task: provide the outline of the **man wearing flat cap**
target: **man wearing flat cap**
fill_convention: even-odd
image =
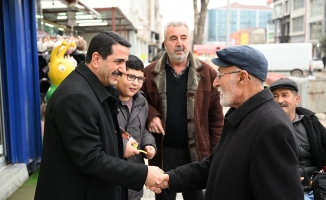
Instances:
[[[288,116],[292,122],[294,129],[297,143],[299,151],[299,156],[298,158],[300,170],[300,176],[305,178],[301,181],[303,186],[310,186],[310,178],[313,172],[322,169],[323,166],[326,166],[326,131],[325,127],[321,124],[314,112],[302,107],[297,107],[300,101],[300,96],[298,93],[298,87],[295,81],[287,78],[281,78],[270,85],[270,89],[274,95],[274,99],[282,108]],[[303,194],[305,195],[305,200],[313,199],[313,191],[307,191]]]
[[[211,155],[200,162],[191,163],[166,172],[161,188],[169,188],[168,192],[178,192],[186,190],[206,188],[205,199],[210,200],[216,199],[227,200],[303,200],[303,191],[300,183],[297,150],[291,121],[274,100],[271,91],[263,86],[268,70],[268,63],[264,55],[254,48],[247,46],[233,46],[216,51],[218,58],[213,58],[212,62],[219,67],[217,75],[213,85],[220,93],[220,99],[221,105],[230,108],[226,114],[221,138]],[[158,189],[150,188],[158,193]]]

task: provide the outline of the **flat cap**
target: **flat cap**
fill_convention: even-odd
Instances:
[[[287,78],[281,78],[270,85],[270,89],[271,91],[277,88],[285,88],[297,91],[298,93],[298,87],[295,81],[292,80]]]
[[[245,70],[254,76],[263,81],[265,81],[267,76],[268,68],[268,62],[264,55],[261,52],[254,48],[249,46],[243,45],[239,46],[236,46],[228,47],[218,51],[216,51],[218,58],[215,58],[211,59],[212,63],[220,67],[225,67],[236,66],[244,70]]]

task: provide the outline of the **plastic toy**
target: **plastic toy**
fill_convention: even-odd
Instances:
[[[51,84],[46,94],[46,102],[48,102],[53,93],[60,84],[75,68],[72,63],[68,60],[63,57],[66,52],[70,47],[74,47],[76,46],[75,42],[72,42],[68,44],[66,41],[63,41],[61,45],[54,47],[51,53],[50,60],[48,76],[51,82]]]

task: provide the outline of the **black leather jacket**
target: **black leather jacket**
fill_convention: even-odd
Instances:
[[[324,166],[326,166],[326,131],[325,127],[321,124],[315,113],[305,108],[299,107],[296,108],[296,112],[298,115],[302,115],[304,116],[302,120],[301,120],[306,130],[309,140],[312,157],[313,167],[300,168],[300,170],[301,176],[305,176],[304,183],[302,183],[306,186],[309,185],[310,177],[313,172],[317,170],[319,170]]]

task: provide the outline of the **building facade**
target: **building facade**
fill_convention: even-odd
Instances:
[[[267,29],[267,32],[269,32],[268,20],[271,20],[272,18],[273,9],[268,6],[260,6],[244,5],[236,3],[232,3],[230,6],[230,13],[229,28],[230,26],[229,34],[246,28],[254,28],[258,27]],[[224,7],[220,7],[208,10],[208,14],[206,22],[205,29],[204,44],[225,44],[227,37],[227,6],[222,6]]]
[[[51,1],[45,0],[37,0],[40,5],[38,10],[40,18],[39,21],[38,31],[44,33],[49,34],[74,35],[74,36],[81,35],[89,42],[94,35],[100,31],[106,30],[115,31],[119,33],[129,40],[132,45],[129,53],[136,55],[146,64],[156,52],[160,49],[162,24],[162,17],[159,13],[159,0],[141,0],[137,1],[129,0],[120,0],[122,1],[108,0],[104,1],[100,0],[55,0]],[[51,31],[48,25],[52,26],[55,31]],[[61,32],[57,30],[61,28]]]
[[[326,20],[325,22],[326,14],[326,5],[325,0],[273,0],[274,7],[273,16],[273,20],[275,27],[275,43],[297,43],[308,42],[313,44],[313,56],[321,58],[321,53],[319,49],[319,41],[324,34],[326,34]]]
[[[231,46],[238,45],[259,44],[266,44],[267,42],[267,40],[266,35],[267,37],[266,29],[264,28],[246,28],[232,33],[230,38],[231,42]]]

